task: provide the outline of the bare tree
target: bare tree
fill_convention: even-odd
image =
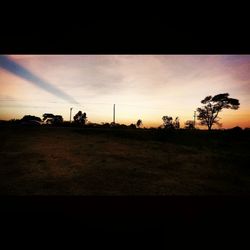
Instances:
[[[213,96],[215,97],[209,96],[208,96],[203,100],[201,102],[202,104],[206,104],[202,107],[196,109],[198,113],[197,118],[201,121],[200,124],[208,127],[208,130],[211,130],[213,124],[221,125],[219,122],[220,117],[219,119],[218,115],[222,110],[223,109],[232,109],[236,110],[238,109],[240,104],[238,99],[231,98],[227,97],[230,95],[227,93],[222,93],[224,94],[220,94]]]

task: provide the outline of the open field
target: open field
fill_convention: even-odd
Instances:
[[[250,194],[250,131],[187,131],[183,130],[170,132],[161,130],[125,129],[118,129],[58,127],[41,127],[1,126],[0,131],[0,195],[7,195],[205,195],[214,194],[233,195]]]

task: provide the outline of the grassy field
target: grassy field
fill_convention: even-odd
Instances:
[[[0,195],[7,195],[211,195],[233,195],[250,194],[250,135],[249,131],[234,132],[230,131],[187,131],[183,130],[170,132],[160,130],[120,129],[84,128],[1,126],[0,131]]]

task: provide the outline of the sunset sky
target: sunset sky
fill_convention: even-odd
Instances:
[[[116,122],[127,124],[135,123],[141,118],[145,127],[159,127],[162,123],[162,116],[166,115],[174,117],[179,116],[182,127],[186,120],[192,120],[194,112],[198,107],[203,106],[200,102],[204,97],[221,93],[229,93],[230,97],[240,99],[240,110],[223,110],[220,114],[223,129],[237,126],[250,127],[250,55],[6,55],[0,57],[0,120],[19,119],[28,114],[41,117],[45,113],[61,114],[65,120],[69,120],[70,107],[73,107],[73,115],[80,110],[87,113],[88,121],[97,123],[106,122],[112,122],[113,104],[116,104]]]

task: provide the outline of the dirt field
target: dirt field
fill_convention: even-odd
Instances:
[[[249,131],[242,131],[237,133],[197,131],[179,131],[171,133],[164,131],[152,131],[140,129],[131,129],[123,130],[92,128],[34,127],[2,126],[0,132],[0,195],[7,195],[194,195],[225,194],[233,195],[250,194],[250,155],[249,151],[250,141]]]

